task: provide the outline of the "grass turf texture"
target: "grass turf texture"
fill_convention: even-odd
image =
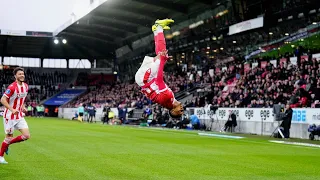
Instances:
[[[103,180],[110,179],[157,179],[161,180],[168,179],[268,179],[317,179],[320,174],[320,169],[318,165],[320,154],[320,148],[303,147],[271,143],[266,140],[269,138],[248,135],[243,139],[229,139],[199,136],[195,131],[181,131],[131,127],[127,126],[105,126],[98,124],[82,124],[78,122],[46,118],[42,119],[28,118],[27,120],[31,129],[31,139],[26,142],[10,146],[10,155],[5,157],[9,165],[0,165],[0,180],[49,180],[74,179],[78,180],[87,179],[99,179]],[[3,133],[0,138],[3,139]]]

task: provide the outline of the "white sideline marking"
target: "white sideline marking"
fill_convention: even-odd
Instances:
[[[280,141],[269,140],[269,142],[272,142],[281,144],[285,144],[296,145],[310,147],[315,147],[320,148],[320,145],[316,144],[305,143],[295,142]]]
[[[224,138],[237,139],[241,139],[245,137],[236,136],[224,135],[217,134],[205,133],[199,133],[197,134],[201,136],[205,136],[220,137]]]

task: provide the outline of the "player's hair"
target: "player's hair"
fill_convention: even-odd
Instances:
[[[171,109],[169,112],[170,117],[174,119],[178,119],[181,118],[182,115],[174,115],[171,113]]]
[[[13,70],[13,74],[16,75],[18,71],[23,71],[24,73],[24,69],[21,67],[17,67]]]

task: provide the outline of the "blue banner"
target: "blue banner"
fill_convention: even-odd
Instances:
[[[294,122],[305,122],[307,121],[306,116],[307,112],[306,114],[306,110],[302,109],[293,109],[293,113],[292,120]]]
[[[50,99],[45,102],[44,105],[48,105],[59,106],[63,105],[67,103],[76,97],[80,95],[87,90],[83,89],[68,89],[54,96]]]

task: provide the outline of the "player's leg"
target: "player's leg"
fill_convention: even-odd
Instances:
[[[163,27],[159,25],[156,25],[156,30],[154,31],[154,35],[155,49],[156,55],[159,55],[159,53],[166,50],[166,43],[164,34],[163,29]]]
[[[12,144],[22,142],[28,140],[30,137],[30,133],[28,128],[24,128],[26,129],[19,129],[19,130],[21,133],[21,135],[16,137],[11,140],[10,144]]]
[[[161,56],[160,57],[160,63],[157,75],[156,81],[158,86],[159,86],[159,90],[165,89],[166,87],[166,86],[163,80],[163,72],[166,61],[168,57],[161,55],[160,54],[166,51],[166,43],[163,31],[163,27],[160,25],[156,25],[156,28],[154,32],[155,48],[156,54]]]
[[[10,143],[13,138],[14,127],[17,122],[15,121],[10,120],[6,119],[3,119],[4,128],[6,136],[4,140],[1,145],[0,152],[0,164],[7,164],[7,163],[4,158],[4,153],[8,154],[8,148],[10,144]]]
[[[9,163],[5,160],[4,156],[4,153],[8,154],[8,150],[10,142],[13,137],[13,134],[6,134],[6,136],[4,140],[1,145],[0,152],[0,164],[7,164]]]
[[[21,121],[20,119],[16,125],[15,124],[15,129],[18,129],[21,133],[21,135],[14,138],[10,141],[10,144],[18,143],[30,139],[30,135],[29,128],[26,121],[24,120],[26,119],[21,119]]]
[[[18,129],[21,133],[21,135],[14,138],[12,137],[8,143],[8,147],[7,149],[8,151],[9,145],[17,143],[28,140],[29,138],[30,140],[30,134],[28,125],[25,119],[20,119],[22,120],[18,120],[18,122],[14,125],[14,129]]]

